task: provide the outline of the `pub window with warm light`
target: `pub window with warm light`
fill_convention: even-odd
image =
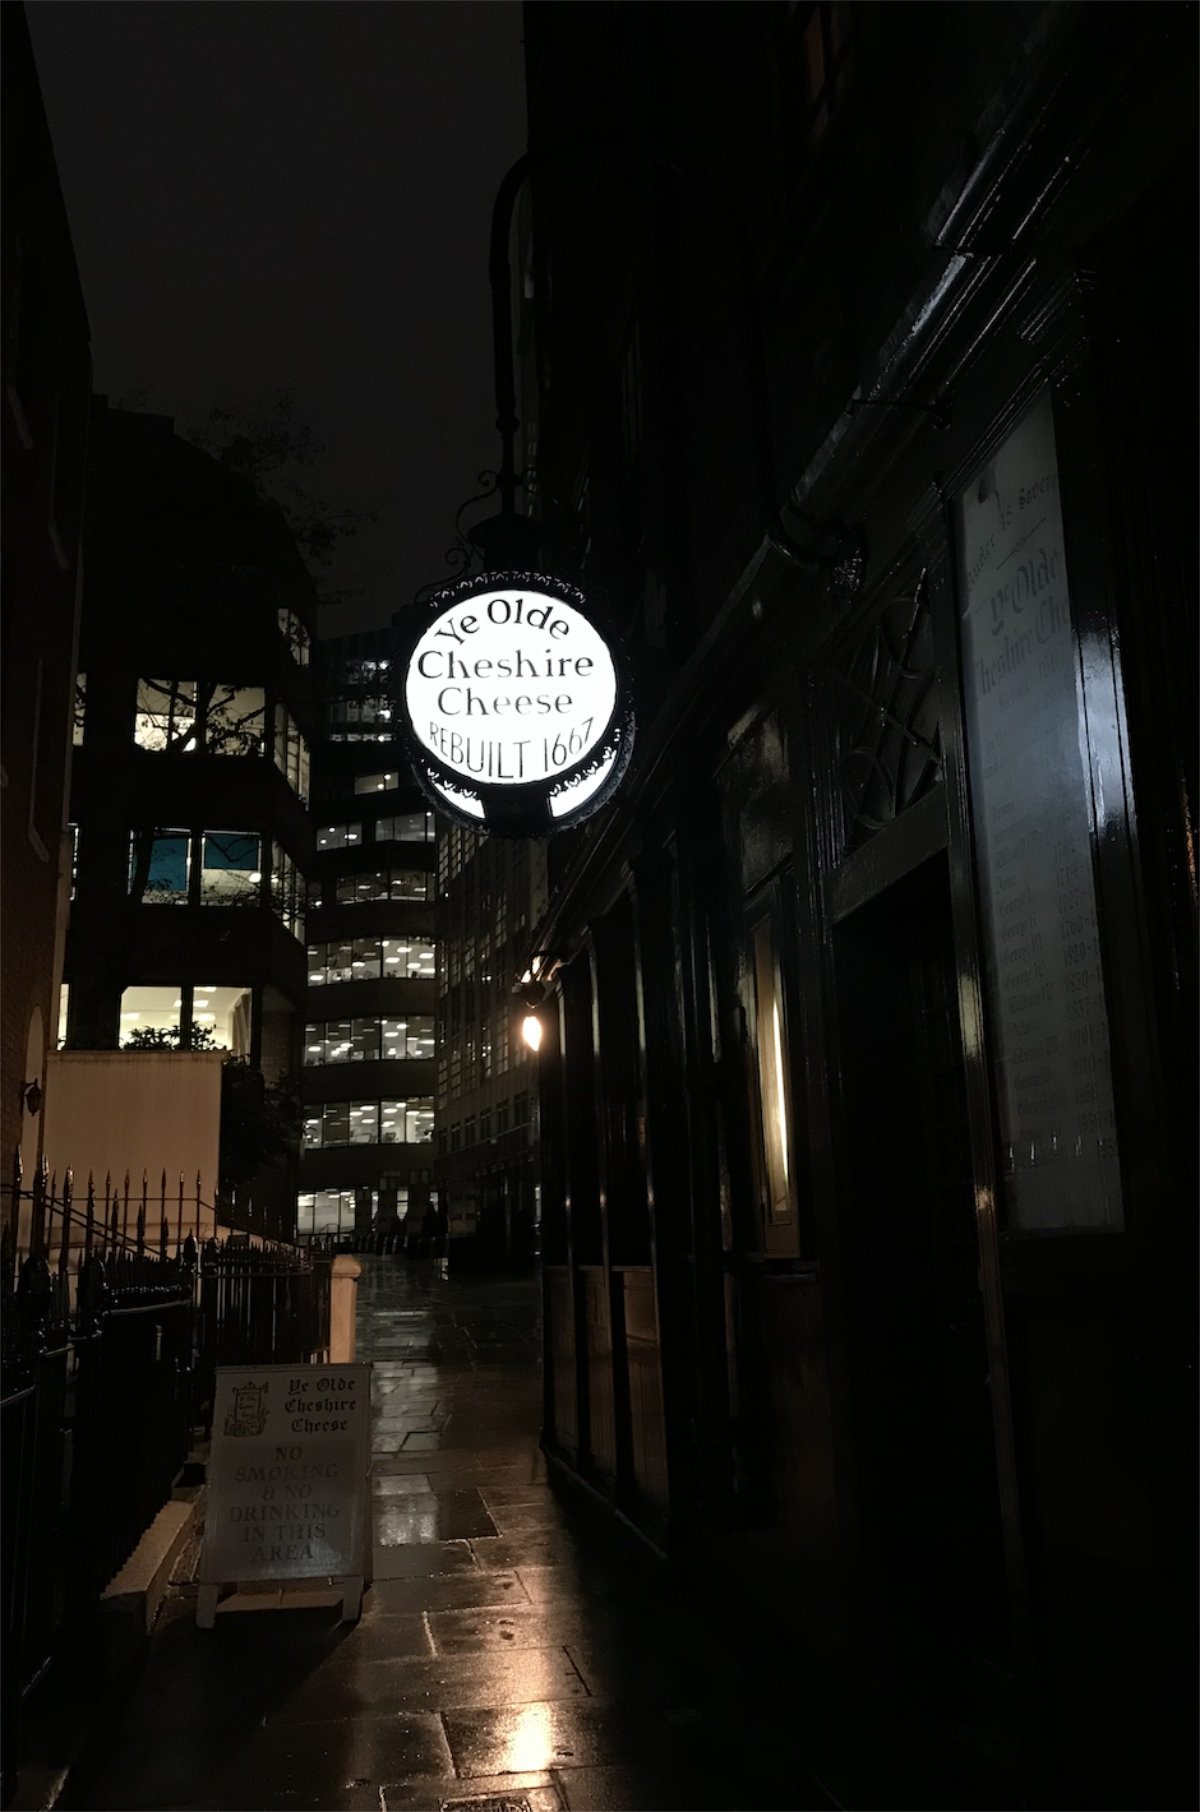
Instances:
[[[788,1222],[794,1217],[795,1185],[792,1162],[789,1099],[786,1062],[786,1022],[775,939],[771,919],[760,920],[754,931],[755,988],[758,1066],[768,1214],[772,1222]]]

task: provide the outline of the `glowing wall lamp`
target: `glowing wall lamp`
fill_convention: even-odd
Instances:
[[[522,1039],[528,1048],[535,1054],[539,1051],[543,1036],[543,1026],[538,1014],[538,1010],[546,998],[545,984],[529,969],[514,988],[513,992],[520,998],[526,1009],[521,1028]]]

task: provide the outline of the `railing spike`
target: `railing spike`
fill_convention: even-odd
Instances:
[[[60,1248],[58,1270],[60,1276],[65,1276],[69,1268],[69,1258],[73,1193],[73,1171],[69,1166],[65,1173],[63,1189],[62,1208],[63,1223]]]
[[[46,1186],[46,1168],[44,1156],[35,1169],[31,1194],[30,1255],[41,1249],[44,1233],[45,1194]]]

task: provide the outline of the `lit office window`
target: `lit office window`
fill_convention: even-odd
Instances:
[[[253,1013],[253,990],[248,986],[190,984],[191,1006],[185,1005],[188,987],[178,983],[168,986],[136,986],[125,990],[121,999],[119,1041],[122,1047],[147,1043],[153,1048],[198,1048],[225,1051],[242,1058],[250,1053]]]
[[[388,877],[386,873],[358,873],[341,877],[336,881],[335,902],[340,905],[363,904],[388,899]]]
[[[380,939],[355,939],[352,946],[351,979],[362,980],[379,978],[380,970]]]
[[[288,931],[299,940],[304,938],[306,888],[305,879],[290,857],[276,842],[272,846],[271,903],[274,913]]]
[[[435,877],[431,872],[420,870],[391,870],[389,896],[390,900],[421,900],[434,897],[435,889]]]
[[[429,812],[413,812],[381,817],[376,820],[375,836],[377,842],[384,841],[430,842],[435,840],[436,834],[434,815]]]
[[[358,1199],[369,1195],[372,1220],[377,1212],[378,1190],[373,1189],[369,1191],[332,1188],[300,1193],[297,1198],[297,1232],[302,1235],[313,1234],[329,1236],[353,1230],[356,1224]]]
[[[328,968],[328,978],[330,982],[348,981],[354,978],[353,960],[354,952],[354,944],[350,940],[336,943],[331,943],[326,947],[329,953]]]
[[[195,733],[196,711],[196,685],[195,681],[140,679],[138,683],[134,735],[136,746],[153,751],[194,751],[197,746]]]
[[[353,732],[366,729],[381,740],[387,740],[390,736],[394,715],[391,698],[386,691],[377,690],[356,695],[333,696],[329,701],[326,714],[331,728],[341,728],[351,733],[350,739],[354,739]],[[386,683],[382,672],[377,676],[371,676],[377,686]],[[386,664],[376,663],[382,669]]]
[[[228,756],[259,756],[263,750],[265,697],[263,687],[240,687],[224,684],[199,687],[204,720],[204,746],[208,752]]]
[[[168,831],[163,833],[135,832],[131,835],[129,874],[129,892],[146,905],[188,904],[190,866],[190,836],[183,831]]]
[[[433,979],[436,969],[436,946],[432,940],[423,938],[368,938],[316,944],[308,947],[308,978],[311,985],[384,977],[391,979]]]
[[[182,999],[179,985],[153,987],[135,987],[124,990],[121,999],[119,1044],[125,1047],[140,1034],[155,1033],[177,1041],[180,1032]]]
[[[202,858],[200,900],[203,905],[226,905],[257,904],[261,896],[261,845],[257,835],[234,832],[205,832],[202,837]]]
[[[354,781],[354,790],[356,794],[390,790],[398,787],[400,783],[399,773],[394,771],[357,775]]]
[[[380,1142],[379,1121],[380,1103],[376,1101],[351,1102],[349,1109],[349,1143],[354,1144],[372,1144]]]
[[[433,1103],[431,1097],[418,1097],[405,1100],[363,1101],[328,1103],[306,1110],[304,1141],[306,1148],[313,1149],[352,1144],[400,1143],[431,1143],[433,1135]]]
[[[327,1103],[322,1106],[320,1117],[320,1141],[325,1146],[344,1145],[350,1143],[350,1103]]]
[[[310,658],[311,638],[308,630],[297,615],[289,608],[281,606],[278,610],[278,626],[293,659],[301,666],[308,666]]]
[[[434,1112],[432,1098],[414,1098],[405,1103],[405,1137],[408,1143],[431,1143],[434,1135]]]
[[[274,762],[302,803],[308,803],[310,788],[310,758],[308,745],[286,706],[281,703],[275,706]]]
[[[419,1060],[430,1059],[434,1056],[434,1023],[432,1015],[411,1015],[406,1017],[358,1018],[332,1022],[311,1022],[306,1028],[305,1063],[309,1065],[389,1059]]]
[[[390,869],[358,872],[345,875],[336,880],[335,903],[342,905],[374,903],[379,901],[420,900],[433,897],[435,876],[424,871]],[[318,848],[341,846],[321,843],[321,839],[326,833],[322,830],[318,835]],[[358,834],[362,828],[356,825],[348,827]]]
[[[362,842],[362,826],[361,822],[319,826],[316,835],[316,846],[318,850],[334,849],[354,846]]]
[[[385,1018],[382,1022],[382,1055],[395,1059],[418,1060],[432,1059],[434,1055],[434,1020],[432,1015],[410,1015],[405,1018]]]
[[[432,940],[416,938],[383,938],[382,943],[382,969],[385,977],[402,977],[408,979],[433,979],[436,972],[436,945]]]
[[[193,986],[192,1023],[194,1027],[207,1029],[211,1034],[213,1047],[227,1050],[237,1056],[248,1056],[251,1046],[253,992],[248,986],[203,986],[197,983]]]

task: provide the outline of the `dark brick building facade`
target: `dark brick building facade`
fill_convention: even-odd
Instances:
[[[2,8],[3,46],[3,420],[2,737],[2,844],[3,1003],[0,1015],[0,1148],[6,1170],[19,1143],[27,1172],[40,1154],[39,1119],[27,1106],[28,1084],[45,1082],[45,1053],[54,1048],[70,871],[65,809],[70,763],[73,688],[81,577],[80,555],[91,372],[89,330],[23,8]]]

